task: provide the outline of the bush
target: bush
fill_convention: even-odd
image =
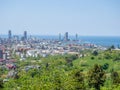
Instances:
[[[0,79],[0,88],[3,88],[3,81],[4,80]]]
[[[95,50],[95,52],[94,50],[92,54],[95,56],[99,55],[98,54],[98,51]]]
[[[101,67],[105,70],[107,70],[109,66],[109,65],[110,64],[106,63]]]
[[[104,86],[105,78],[106,80],[105,73],[100,65],[96,64],[95,64],[93,69],[91,69],[88,73],[88,84],[92,89],[92,87],[96,89],[96,90],[100,90],[100,86]]]
[[[120,57],[116,57],[113,61],[120,61]]]
[[[82,74],[80,70],[78,70],[74,73],[75,85],[75,90],[85,90],[84,79],[84,75]]]
[[[119,75],[117,72],[113,71],[111,74],[111,78],[113,82],[113,84],[120,84],[120,80]]]
[[[94,60],[94,57],[91,57],[92,60]]]
[[[71,56],[66,56],[65,59],[67,62],[68,66],[73,66],[72,61],[77,59],[78,57],[78,55],[69,55]]]

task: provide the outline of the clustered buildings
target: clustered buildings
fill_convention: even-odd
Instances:
[[[96,45],[87,43],[87,44],[85,43],[81,44],[78,38],[78,36],[76,33],[74,41],[69,38],[68,32],[65,33],[64,37],[61,36],[61,34],[59,34],[58,39],[44,39],[33,37],[32,36],[28,37],[27,32],[28,31],[24,31],[23,35],[21,36],[16,35],[12,35],[12,33],[10,29],[8,32],[8,37],[6,38],[0,38],[0,68],[5,68],[9,70],[8,76],[11,76],[15,74],[16,73],[15,70],[17,67],[15,63],[16,61],[15,55],[19,57],[19,61],[23,61],[27,59],[25,58],[32,57],[39,57],[37,56],[45,57],[49,55],[53,55],[60,54],[62,55],[67,54],[76,54],[80,56],[81,57],[82,55],[80,53],[81,50],[92,48],[99,48]],[[27,70],[28,68],[39,67],[37,66],[26,66],[25,69]]]
[[[0,38],[0,59],[11,59],[12,57],[12,55],[17,55],[22,59],[20,60],[25,60],[25,58],[30,56],[35,57],[37,57],[39,55],[44,57],[48,55],[63,54],[61,55],[66,54],[79,54],[80,51],[85,49],[88,48],[96,47],[96,45],[92,44],[80,44],[77,33],[75,36],[75,39],[74,40],[70,40],[68,33],[67,31],[62,39],[61,34],[59,34],[59,39],[42,39],[29,36],[28,38],[27,31],[24,31],[23,36],[20,36],[16,35],[12,36],[12,33],[10,29],[8,32],[8,38]]]

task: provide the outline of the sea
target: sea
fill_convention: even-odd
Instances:
[[[90,43],[103,46],[108,47],[112,46],[113,44],[116,48],[120,47],[120,37],[116,36],[80,36],[79,39],[84,41]]]
[[[78,41],[79,39],[80,43],[88,43],[102,46],[107,47],[109,47],[113,45],[117,48],[118,47],[120,47],[120,36],[78,36]],[[38,38],[47,39],[59,39],[59,37],[57,36],[37,36]],[[70,41],[71,40],[75,40],[77,38],[74,36],[69,36]]]
[[[117,48],[118,47],[120,47],[120,36],[78,36],[78,41],[79,39],[80,43],[89,43],[97,45],[100,45],[105,47],[109,47],[113,45]],[[57,36],[53,35],[33,35],[31,36],[39,39],[45,39],[58,40],[59,38],[59,36],[55,35]],[[71,40],[75,40],[77,38],[74,36],[69,36],[70,41]],[[7,38],[7,35],[0,35],[0,37],[5,38]],[[61,36],[61,39],[63,39],[63,36]],[[22,35],[18,35],[21,37],[22,37]]]

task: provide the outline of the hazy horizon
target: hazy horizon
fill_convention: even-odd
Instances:
[[[80,35],[78,34],[79,37],[120,37],[120,36],[114,35]],[[38,36],[49,36],[47,37],[52,36],[59,37],[59,34],[53,34],[55,35],[48,34],[44,35],[46,34],[41,35],[35,34],[31,34],[27,33],[27,35],[28,37],[33,36],[33,37]],[[21,37],[25,35],[23,34],[16,34],[12,33],[12,36],[16,36],[16,35]],[[76,33],[74,34],[67,34],[71,37],[76,37]],[[0,36],[3,36],[8,37],[8,33],[4,34],[0,34]],[[65,36],[65,33],[60,35],[63,37]]]
[[[6,35],[8,34],[8,30],[11,30],[13,35],[23,35],[23,32],[26,31],[28,32],[28,35],[58,35],[60,32],[63,36],[65,32],[68,32],[70,36],[71,35],[75,35],[76,33],[80,36],[120,36],[120,1],[118,0],[99,0],[101,1],[95,0],[1,0],[0,3],[0,35]]]

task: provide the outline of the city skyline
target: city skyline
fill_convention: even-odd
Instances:
[[[58,35],[60,32],[62,35],[66,32],[67,32],[71,35],[75,35],[77,33],[78,35],[85,36],[120,36],[120,1],[118,0],[99,0],[101,1],[94,0],[88,1],[90,0],[33,0],[19,0],[21,1],[15,0],[12,1],[8,0],[2,0],[4,1],[0,1],[0,26],[0,35],[7,34],[9,29],[10,30],[16,35],[23,34],[24,31],[27,31],[29,35]]]

